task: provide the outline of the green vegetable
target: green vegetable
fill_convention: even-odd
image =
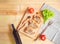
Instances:
[[[46,9],[44,10],[43,10],[44,22],[45,23],[46,22],[50,19],[51,19],[55,16],[53,11],[49,10],[50,9]]]

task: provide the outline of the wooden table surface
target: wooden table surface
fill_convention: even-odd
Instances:
[[[15,14],[7,15],[7,14],[3,15],[2,14],[0,15],[0,44],[15,44],[14,42],[16,42],[13,40],[14,39],[10,29],[9,26],[11,24],[13,23],[15,25],[15,27],[18,25],[18,23],[20,20],[25,10],[27,7],[33,7],[36,8],[38,10],[39,8],[41,8],[42,5],[43,5],[43,3],[45,3],[60,11],[60,6],[59,5],[60,5],[60,0],[6,0],[5,2],[3,2],[4,0],[3,1],[0,1],[1,3],[0,3],[0,10],[14,10],[14,11],[17,11],[18,13],[17,15],[14,15]],[[34,41],[28,37],[27,37],[24,35],[23,34],[19,33],[21,37],[21,39],[23,44],[55,44],[49,40],[47,39],[45,41],[42,41],[38,39],[37,41]],[[18,11],[19,11],[19,12]]]

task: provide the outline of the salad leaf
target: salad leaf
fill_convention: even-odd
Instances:
[[[53,18],[55,16],[53,11],[52,11],[48,9],[44,9],[42,13],[43,13],[44,21],[44,23],[48,21],[48,20]]]

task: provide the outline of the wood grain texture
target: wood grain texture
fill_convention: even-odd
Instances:
[[[16,27],[18,24],[19,21],[19,22],[24,12],[27,7],[34,7],[35,9],[37,9],[37,10],[40,9],[43,4],[43,3],[47,3],[47,4],[60,11],[60,6],[59,5],[60,5],[60,0],[6,0],[5,2],[3,1],[0,3],[0,11],[1,9],[6,9],[6,10],[18,10],[19,11],[18,14],[14,16],[14,15],[0,15],[0,44],[12,44],[12,41],[10,39],[13,38],[13,36],[9,36],[13,34],[9,34],[9,31],[10,31],[8,26],[9,24],[13,23],[15,26]],[[42,41],[38,39],[37,41],[34,41],[28,37],[25,36],[26,36],[20,33],[19,33],[21,37],[21,39],[23,44],[53,44],[51,41],[48,40],[47,38],[46,41]],[[13,41],[15,41],[13,40]],[[4,2],[4,3],[3,3]],[[13,43],[14,43],[14,42]]]

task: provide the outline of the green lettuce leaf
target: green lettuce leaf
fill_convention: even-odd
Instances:
[[[43,13],[44,21],[44,23],[48,21],[50,20],[48,19],[51,19],[55,16],[53,11],[52,11],[48,9],[44,9],[42,13]]]

